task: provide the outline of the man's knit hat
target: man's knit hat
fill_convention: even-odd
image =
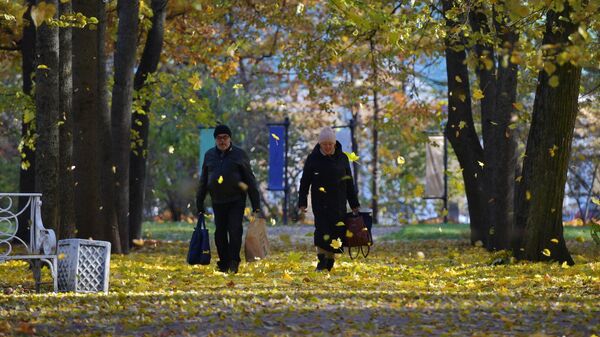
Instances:
[[[223,124],[219,124],[221,125],[217,125],[214,130],[214,138],[218,138],[216,137],[221,134],[225,134],[229,135],[230,138],[232,135],[231,131],[229,127]]]

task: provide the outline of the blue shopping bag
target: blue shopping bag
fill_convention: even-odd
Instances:
[[[210,264],[211,256],[210,250],[209,235],[208,231],[206,228],[204,216],[203,214],[200,214],[190,242],[188,254],[187,258],[187,262],[191,265],[201,264],[202,265],[206,265]]]

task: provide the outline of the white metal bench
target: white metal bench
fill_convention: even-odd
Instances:
[[[36,291],[39,292],[41,283],[41,271],[42,263],[46,263],[49,267],[53,280],[54,292],[57,292],[57,243],[55,234],[53,230],[44,228],[41,216],[41,194],[37,193],[0,193],[0,263],[9,260],[30,260],[34,278]],[[29,245],[16,235],[20,226],[28,226],[30,234]],[[28,210],[30,211],[29,224],[19,224],[19,216]],[[13,253],[13,245],[16,241],[24,245],[25,251],[20,254]],[[16,206],[20,197],[28,197],[28,202],[20,209]]]

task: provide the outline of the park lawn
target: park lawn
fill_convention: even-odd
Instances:
[[[215,272],[215,261],[209,266],[188,266],[185,261],[187,243],[146,240],[144,245],[128,255],[112,255],[109,294],[31,294],[32,278],[24,262],[7,262],[0,265],[0,335],[85,336],[123,335],[127,336],[192,335],[196,334],[261,336],[280,335],[341,335],[346,336],[445,335],[449,336],[486,335],[590,336],[600,333],[600,248],[592,242],[569,241],[568,245],[576,262],[575,266],[566,268],[554,263],[511,262],[501,253],[490,254],[481,248],[470,246],[466,240],[377,241],[368,259],[350,260],[347,255],[340,257],[331,273],[313,272],[316,263],[313,248],[307,245],[288,245],[279,240],[272,240],[272,253],[267,259],[250,264],[242,263],[239,274],[233,275]],[[491,265],[503,258],[509,264]]]
[[[416,224],[402,226],[400,230],[386,236],[385,239],[396,240],[422,240],[439,239],[462,240],[468,240],[470,233],[469,224]],[[590,241],[592,239],[589,226],[581,226],[577,227],[571,226],[564,226],[564,235],[566,240]]]

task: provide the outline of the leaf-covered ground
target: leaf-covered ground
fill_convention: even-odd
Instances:
[[[24,262],[0,263],[0,335],[97,336],[130,336],[242,335],[247,336],[294,335],[333,335],[348,336],[381,335],[516,336],[591,336],[600,334],[600,249],[591,241],[568,241],[577,265],[565,269],[557,264],[525,263],[492,264],[503,260],[502,253],[490,254],[461,240],[379,241],[368,259],[351,260],[346,256],[341,257],[331,273],[313,272],[316,263],[313,248],[306,244],[287,243],[272,237],[273,253],[268,259],[250,264],[242,263],[239,274],[233,275],[214,272],[215,265],[190,267],[185,263],[186,243],[146,241],[145,245],[128,256],[111,256],[110,294],[31,294],[32,278]]]

